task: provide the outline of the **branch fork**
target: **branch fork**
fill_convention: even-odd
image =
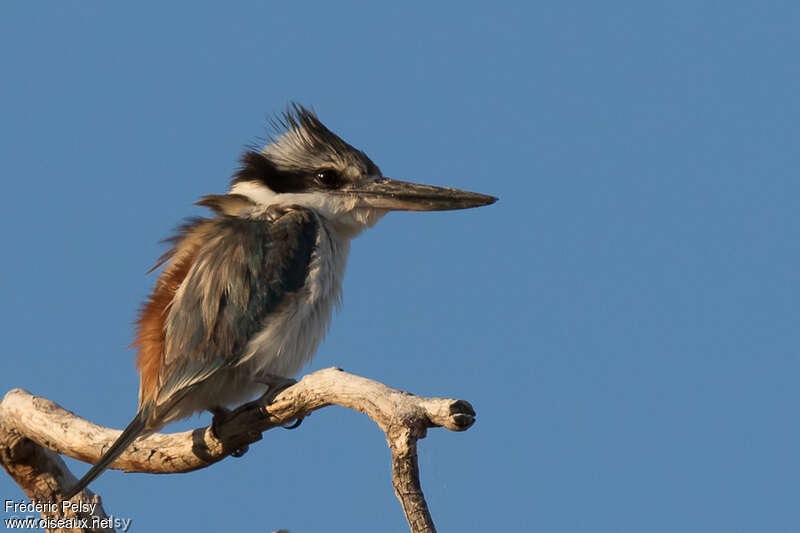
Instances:
[[[344,371],[338,368],[329,368],[304,376],[301,380],[278,393],[270,404],[267,397],[246,404],[227,414],[212,432],[211,426],[180,433],[151,435],[137,440],[110,467],[125,471],[163,474],[187,472],[207,467],[261,439],[264,431],[301,419],[314,411],[330,405],[340,405],[363,413],[373,420],[385,434],[392,457],[392,475],[394,491],[402,506],[412,533],[436,531],[420,485],[416,441],[425,437],[428,428],[443,427],[452,431],[465,431],[475,422],[475,413],[470,404],[462,400],[420,397]],[[0,463],[33,502],[61,502],[63,492],[77,481],[58,454],[66,455],[88,463],[95,463],[121,432],[98,426],[69,412],[51,401],[14,388],[0,401]],[[98,496],[85,489],[73,498],[71,502],[91,504],[43,513],[42,518],[86,518],[85,524],[105,524],[98,519],[106,516]],[[68,531],[110,531],[89,526]],[[65,531],[69,529],[53,528],[49,531]]]

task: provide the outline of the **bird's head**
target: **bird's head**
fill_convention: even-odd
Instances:
[[[462,209],[490,204],[496,201],[495,197],[451,188],[437,187],[400,181],[386,178],[365,153],[353,147],[328,129],[313,112],[294,103],[276,122],[277,135],[260,151],[246,151],[241,158],[242,166],[232,180],[230,193],[245,196],[252,202],[260,206],[279,205],[299,205],[313,210],[353,237],[364,229],[373,225],[390,210],[425,211]]]

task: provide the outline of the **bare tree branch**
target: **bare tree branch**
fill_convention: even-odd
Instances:
[[[218,439],[208,427],[172,434],[155,434],[138,439],[110,467],[128,472],[169,473],[186,472],[206,467],[261,439],[263,431],[287,424],[327,405],[340,405],[366,414],[384,431],[392,456],[393,486],[413,533],[436,531],[420,486],[417,456],[417,441],[425,437],[428,427],[444,427],[453,431],[466,431],[474,422],[475,414],[468,401],[419,397],[335,368],[328,368],[308,375],[276,396],[270,404],[266,397],[234,410],[217,429]],[[65,410],[53,402],[15,388],[6,394],[0,405],[0,460],[6,470],[33,501],[60,502],[62,493],[76,481],[59,456],[49,450],[90,463],[96,462],[121,432],[98,426]],[[104,514],[99,504],[99,498],[86,489],[71,501],[90,501],[98,504],[95,511]]]
[[[84,491],[77,495],[65,506],[60,495],[64,488],[72,485],[78,481],[67,468],[60,456],[52,451],[39,445],[17,432],[13,425],[7,424],[2,414],[0,414],[0,461],[5,469],[33,503],[42,504],[41,517],[49,521],[47,530],[53,532],[70,532],[74,531],[99,532],[114,531],[102,507],[100,497],[88,491]],[[17,389],[10,393],[28,394]],[[3,413],[3,403],[0,402],[0,412]],[[60,526],[58,520],[63,520]],[[71,525],[83,526],[77,528]]]

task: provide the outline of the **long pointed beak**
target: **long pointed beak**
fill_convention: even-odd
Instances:
[[[496,197],[457,189],[432,186],[384,178],[372,180],[367,180],[346,191],[358,196],[363,205],[371,207],[390,210],[421,211],[452,210],[471,208],[491,204],[497,201]]]

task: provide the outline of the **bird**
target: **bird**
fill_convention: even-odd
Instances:
[[[160,257],[151,271],[162,269],[151,293],[139,310],[134,346],[137,350],[136,365],[140,380],[137,414],[100,459],[64,496],[69,499],[89,485],[121,455],[136,438],[156,432],[169,423],[208,410],[218,418],[229,407],[288,384],[312,358],[329,328],[333,309],[340,305],[343,281],[351,240],[392,211],[430,211],[463,209],[493,204],[496,197],[457,189],[418,184],[387,178],[366,154],[343,140],[323,124],[314,110],[292,102],[272,120],[273,132],[262,149],[248,148],[243,152],[227,193],[203,196],[196,204],[208,208],[213,215],[188,219],[167,241],[172,247]]]

